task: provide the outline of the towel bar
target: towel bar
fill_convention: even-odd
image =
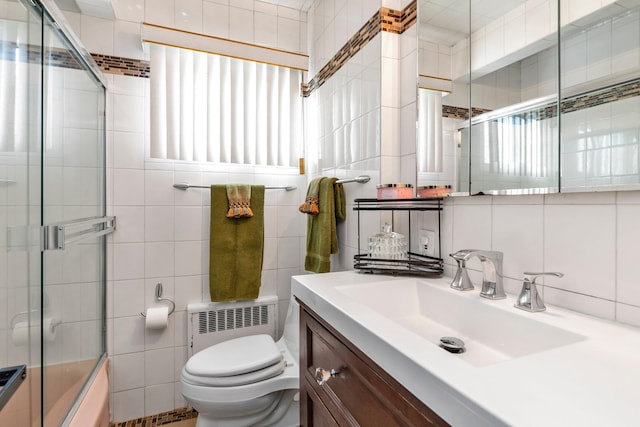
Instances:
[[[182,190],[186,190],[189,188],[202,188],[207,189],[211,187],[209,186],[192,185],[185,183],[177,183],[173,185],[174,188]],[[265,186],[265,189],[284,189],[287,191],[291,191],[296,189],[298,187],[294,186]]]
[[[336,183],[341,183],[341,184],[354,182],[359,183],[365,183],[370,180],[370,176],[366,175],[362,175],[352,178],[345,178],[337,180]],[[200,188],[207,189],[211,186],[192,185],[185,183],[177,183],[172,185],[175,189],[186,190],[190,188]],[[296,189],[296,186],[265,186],[265,189],[283,189],[287,191],[291,191]]]
[[[369,181],[370,180],[370,176],[366,175],[361,175],[354,178],[345,178],[337,180],[336,183],[340,183],[340,184],[356,182],[357,183],[365,183]]]

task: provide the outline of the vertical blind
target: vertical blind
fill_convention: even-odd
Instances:
[[[419,105],[418,112],[418,135],[417,154],[418,172],[429,173],[442,172],[443,168],[443,142],[442,137],[443,133],[442,120],[442,96],[440,92],[424,89],[418,89],[418,99]]]
[[[538,178],[551,176],[555,171],[552,166],[555,162],[557,147],[557,121],[553,118],[540,120],[536,112],[526,112],[499,118],[474,125],[471,135],[472,144],[476,144],[481,150],[482,159],[487,172],[503,176],[516,176]]]
[[[29,66],[27,61],[28,27],[22,23],[5,21],[0,24],[0,152],[27,152],[28,140],[28,92]]]
[[[151,44],[151,105],[150,154],[151,158],[272,166],[296,167],[302,144],[302,99],[300,95],[302,72],[287,68],[184,49]]]

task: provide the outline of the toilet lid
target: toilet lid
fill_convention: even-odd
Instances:
[[[256,372],[283,362],[283,356],[271,336],[267,335],[254,335],[232,339],[209,347],[193,355],[185,365],[185,372],[197,377],[230,377]]]
[[[190,374],[184,367],[182,374],[182,381],[195,385],[211,387],[225,387],[240,386],[250,384],[254,384],[264,380],[278,376],[284,371],[286,364],[284,360],[281,360],[275,364],[259,370],[237,375],[220,377],[210,376],[199,376]]]

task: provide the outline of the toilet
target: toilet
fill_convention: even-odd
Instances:
[[[299,426],[299,324],[299,305],[292,297],[286,318],[282,337],[276,343],[270,335],[261,334],[236,338],[213,345],[193,355],[184,366],[181,375],[182,393],[188,404],[198,412],[197,427],[290,427]]]

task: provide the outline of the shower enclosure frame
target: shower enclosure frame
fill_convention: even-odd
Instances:
[[[15,45],[15,51],[1,58],[5,67],[14,65],[11,75],[18,75],[25,70],[26,89],[18,94],[25,95],[26,121],[13,112],[16,119],[10,126],[17,127],[22,123],[30,135],[24,148],[13,153],[26,171],[20,177],[25,182],[0,175],[0,184],[9,187],[6,211],[11,201],[11,191],[25,190],[17,197],[25,203],[18,212],[26,211],[26,226],[12,226],[7,213],[7,235],[6,252],[26,252],[26,287],[11,291],[25,304],[6,305],[8,322],[6,336],[7,344],[15,346],[18,350],[7,349],[4,358],[13,364],[12,358],[25,358],[28,369],[26,397],[30,400],[24,420],[46,426],[69,425],[91,383],[107,357],[106,326],[106,235],[115,230],[115,218],[106,216],[106,83],[98,66],[70,29],[64,17],[52,0],[8,0],[0,14],[0,36],[4,28],[26,26],[26,35],[14,42],[3,37],[0,48]],[[21,348],[13,340],[26,325],[26,341]],[[0,285],[11,288],[11,273],[7,270],[7,283]],[[23,242],[23,248],[11,248],[15,241]],[[0,164],[0,171],[11,171],[11,167]],[[18,269],[7,261],[8,269]],[[0,127],[9,123],[0,121]]]

